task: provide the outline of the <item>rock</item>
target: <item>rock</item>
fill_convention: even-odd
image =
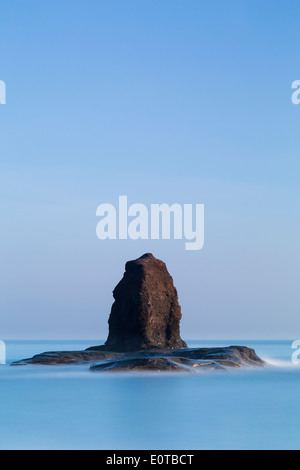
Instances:
[[[21,361],[14,362],[12,365],[40,364],[45,365],[72,364],[89,364],[91,370],[100,372],[113,371],[187,372],[204,371],[210,369],[226,370],[230,368],[247,367],[260,367],[266,365],[256,354],[254,350],[243,346],[233,346],[221,348],[188,348],[185,342],[180,337],[181,308],[178,301],[177,291],[164,262],[157,259],[151,254],[145,254],[140,258],[126,263],[125,272],[123,278],[113,291],[114,299],[109,320],[109,333],[106,343],[100,346],[95,346],[82,351],[68,351],[46,352]]]
[[[91,366],[91,371],[106,372],[141,371],[163,372],[167,371],[190,372],[202,372],[206,370],[226,370],[230,368],[251,367],[261,367],[266,364],[256,354],[254,350],[243,346],[231,346],[222,348],[211,348],[181,349],[173,351],[169,350],[160,351],[141,351],[138,353],[131,353],[123,354],[104,360],[97,364]]]
[[[96,351],[84,350],[82,351],[53,351],[41,353],[36,355],[31,358],[25,359],[18,361],[12,363],[13,366],[33,364],[46,365],[69,364],[76,364],[99,361],[104,359],[113,357],[119,355],[119,353]]]
[[[257,355],[254,349],[249,348],[244,346],[229,346],[231,347],[207,348],[193,348],[171,352],[170,351],[170,355],[183,357],[192,360],[212,360],[216,362],[221,365],[232,367],[239,367],[245,365],[249,366],[256,365],[262,366],[265,364]]]
[[[127,262],[123,278],[113,291],[114,301],[109,319],[109,334],[105,346],[105,350],[116,351],[130,351],[148,349],[153,347],[174,349],[186,347],[186,343],[180,338],[180,321],[182,316],[176,288],[164,262],[155,258],[152,254],[146,254],[136,260]]]
[[[175,358],[173,359],[166,357],[138,357],[130,358],[130,357],[103,362],[90,367],[91,371],[117,372],[134,371],[150,371],[157,372],[167,371],[191,372],[190,367],[185,367],[184,363],[182,365],[180,360]]]
[[[13,365],[26,365],[33,364],[48,365],[92,363],[91,370],[100,372],[141,371],[154,371],[159,372],[170,371],[189,372],[202,371],[210,369],[217,369],[221,370],[244,367],[263,367],[265,364],[256,354],[254,350],[243,346],[231,346],[220,348],[188,348],[172,350],[170,349],[158,349],[121,353],[96,350],[47,352],[33,356],[34,357],[13,363]]]

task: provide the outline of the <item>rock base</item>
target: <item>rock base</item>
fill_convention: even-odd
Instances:
[[[233,346],[221,348],[188,348],[173,350],[162,350],[156,349],[139,351],[127,353],[111,352],[103,350],[101,346],[97,346],[83,351],[69,351],[47,352],[13,363],[14,366],[34,364],[38,365],[89,364],[92,371],[97,372],[150,371],[162,372],[166,371],[193,372],[204,370],[220,370],[245,367],[262,367],[266,364],[257,355],[254,350],[244,346]]]

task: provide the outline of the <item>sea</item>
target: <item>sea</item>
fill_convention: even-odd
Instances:
[[[292,354],[296,352],[292,347],[293,341],[211,341],[188,341],[188,347],[207,347],[245,345],[255,349],[258,355],[269,364],[263,368],[251,368],[201,372],[193,374],[167,373],[101,373],[91,372],[88,365],[64,365],[50,366],[32,365],[12,367],[11,363],[45,351],[80,350],[96,344],[102,341],[11,341],[6,341],[6,364],[0,364],[0,450],[7,450],[300,450],[300,366],[292,362]]]

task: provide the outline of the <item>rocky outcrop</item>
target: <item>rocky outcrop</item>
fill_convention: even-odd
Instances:
[[[44,352],[27,359],[23,359],[12,363],[13,366],[34,364],[45,365],[75,364],[89,363],[104,360],[108,358],[112,358],[119,355],[116,353],[102,352],[98,350],[95,351],[91,350],[80,350],[78,351],[56,351]]]
[[[243,367],[263,367],[265,364],[256,354],[254,350],[243,346],[232,346],[220,348],[188,348],[173,350],[168,349],[164,350],[144,350],[136,352],[121,353],[96,350],[89,349],[84,351],[70,351],[46,352],[35,356],[31,358],[16,362],[12,365],[38,364],[43,365],[76,364],[89,364],[92,371],[103,372],[142,371],[153,371],[162,372],[167,371],[198,372],[210,369],[220,370]]]
[[[243,346],[233,346],[222,348],[188,348],[180,336],[181,309],[178,300],[177,291],[164,262],[157,259],[151,254],[145,254],[140,258],[126,263],[125,272],[123,278],[113,291],[114,301],[109,319],[109,335],[104,345],[91,347],[83,351],[69,351],[47,352],[13,363],[12,365],[40,364],[45,365],[72,364],[88,364],[93,372],[149,371],[163,372],[192,372],[213,369],[221,370],[240,367],[260,367],[265,364],[256,354],[254,350]]]
[[[143,352],[137,354],[118,356],[104,360],[97,364],[91,366],[91,371],[123,372],[121,371],[154,371],[161,372],[165,371],[194,372],[202,372],[208,370],[220,370],[243,367],[263,366],[264,362],[258,357],[253,349],[241,346],[231,346],[223,348],[206,348],[177,350],[172,352],[166,350],[162,355],[157,352]]]
[[[147,349],[156,347],[172,349],[186,347],[186,343],[180,338],[180,321],[182,316],[176,288],[164,262],[155,258],[152,254],[146,254],[136,260],[127,262],[123,278],[115,288],[113,294],[115,301],[112,306],[109,322],[109,334],[105,346],[105,350],[116,351],[133,351]]]

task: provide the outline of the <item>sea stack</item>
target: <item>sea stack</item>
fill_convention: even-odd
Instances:
[[[159,348],[164,349],[170,349],[187,348],[186,343],[180,338],[180,321],[182,316],[176,288],[164,262],[148,253],[137,259],[126,263],[124,276],[114,290],[113,295],[115,300],[112,306],[109,321],[109,334],[104,348],[111,351],[122,352],[136,351]]]
[[[53,365],[58,364],[89,364],[92,371],[104,372],[145,371],[168,372],[173,371],[188,372],[192,373],[210,370],[225,370],[229,368],[261,366],[266,364],[256,355],[255,351],[244,346],[217,347],[213,348],[188,348],[185,342],[180,337],[181,308],[179,304],[176,288],[164,262],[157,259],[149,252],[136,260],[127,262],[124,275],[122,279],[113,291],[114,299],[109,320],[109,334],[105,345],[99,345],[87,348],[87,350],[46,352],[11,364],[15,366],[33,364]]]

